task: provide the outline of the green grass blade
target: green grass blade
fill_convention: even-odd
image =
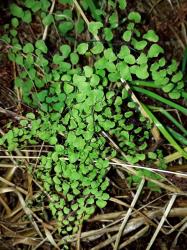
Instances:
[[[158,128],[167,141],[169,142],[171,146],[175,148],[179,153],[181,153],[182,156],[187,159],[187,154],[180,146],[171,135],[166,129],[160,122],[153,114],[148,108],[146,105],[142,104],[143,107],[148,114],[152,121]]]
[[[165,98],[164,98],[157,94],[153,92],[142,88],[136,87],[133,86],[132,88],[133,90],[142,94],[144,94],[148,96],[165,104],[166,104],[171,107],[178,110],[179,111],[186,115],[187,115],[187,108],[184,107],[169,100]]]
[[[171,128],[167,126],[168,131],[171,133],[174,138],[182,144],[187,146],[187,138],[182,135]]]
[[[159,88],[163,86],[161,85],[156,85],[154,82],[150,81],[135,80],[129,83],[132,85],[137,86],[141,86],[153,88]]]
[[[156,110],[154,111],[159,111],[161,113],[168,119],[179,129],[185,134],[183,135],[187,135],[187,131],[174,117],[167,111],[161,107],[156,107],[149,105],[148,107],[152,109],[153,111]]]

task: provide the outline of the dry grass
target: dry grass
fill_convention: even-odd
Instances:
[[[150,248],[157,238],[158,234],[169,235],[176,231],[181,232],[176,235],[173,245],[177,245],[177,240],[186,228],[187,218],[187,206],[185,207],[178,202],[173,203],[182,196],[186,205],[186,193],[181,190],[173,184],[166,178],[156,183],[162,188],[162,193],[156,194],[146,190],[146,178],[142,180],[136,192],[132,189],[126,190],[122,188],[118,187],[125,195],[115,195],[110,198],[109,207],[111,206],[112,212],[103,211],[92,218],[86,223],[86,227],[80,228],[79,233],[69,238],[66,236],[60,239],[56,231],[56,222],[42,215],[48,212],[46,207],[29,207],[28,200],[35,200],[39,194],[44,191],[38,182],[26,171],[30,164],[37,165],[38,156],[40,149],[29,152],[29,149],[21,152],[18,151],[16,156],[6,155],[6,159],[2,157],[5,162],[0,165],[0,169],[3,171],[5,177],[0,177],[1,186],[0,191],[1,215],[0,226],[1,224],[1,239],[8,245],[12,247],[20,246],[20,244],[27,245],[33,249],[40,249],[44,247],[51,249],[52,245],[56,249],[61,249],[64,239],[72,244],[73,249],[85,249],[80,246],[87,244],[92,245],[91,250],[96,250],[105,248],[109,249],[113,243],[114,249],[121,249],[146,235],[151,230],[154,232],[147,249],[151,249]],[[114,158],[110,163],[112,168],[116,170],[121,181],[119,183],[126,182],[125,177],[127,172],[136,175],[136,169],[142,166],[132,166],[124,163]],[[180,218],[175,225],[169,224],[169,220],[174,217]],[[169,171],[178,178],[186,179],[187,175],[184,173],[177,177],[177,173]],[[22,180],[22,185],[16,184],[18,176]],[[97,229],[92,230],[92,225],[97,222]],[[111,188],[117,189],[116,185],[111,182]],[[14,200],[12,205],[11,203],[12,198]],[[151,200],[151,196],[156,197]]]

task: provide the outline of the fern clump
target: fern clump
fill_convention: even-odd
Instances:
[[[46,41],[40,37],[34,43],[19,39],[19,28],[22,22],[29,24],[35,16],[39,15],[44,26],[49,26],[56,22],[60,36],[68,36],[71,31],[80,34],[85,28],[84,20],[80,18],[75,27],[72,21],[73,17],[71,8],[65,5],[62,15],[57,11],[54,15],[48,14],[49,1],[23,1],[22,8],[16,4],[9,5],[12,16],[9,34],[5,34],[2,39],[10,45],[8,53],[9,59],[17,65],[19,72],[15,80],[15,87],[21,90],[23,102],[30,106],[36,111],[27,114],[16,127],[12,127],[0,140],[0,144],[10,151],[30,145],[45,144],[51,145],[50,150],[47,154],[41,154],[37,167],[33,169],[33,175],[41,184],[43,188],[49,195],[47,202],[52,215],[57,219],[59,232],[63,234],[77,231],[82,221],[88,219],[94,212],[96,207],[104,208],[109,198],[107,190],[109,182],[106,176],[110,168],[109,160],[116,156],[129,163],[133,164],[155,158],[157,153],[149,151],[149,143],[151,139],[151,123],[140,113],[138,105],[131,97],[131,93],[124,87],[127,82],[132,88],[145,86],[157,88],[172,99],[179,99],[184,86],[182,75],[175,60],[169,65],[163,55],[164,51],[158,44],[159,38],[153,30],[145,32],[140,31],[141,23],[141,15],[136,12],[130,12],[126,17],[123,23],[123,30],[121,34],[121,45],[117,48],[112,46],[116,31],[121,30],[118,18],[118,13],[114,12],[109,15],[107,28],[102,21],[102,15],[98,15],[97,19],[88,24],[88,30],[93,37],[101,36],[100,41],[85,42],[78,42],[74,45],[70,39],[65,43],[57,43],[55,50],[50,52],[50,41]],[[119,1],[119,11],[125,11],[127,1]],[[115,9],[115,3],[110,1],[111,9]],[[58,1],[62,4],[69,3],[72,1]],[[83,9],[87,7],[83,3]],[[64,21],[64,16],[68,17]]]

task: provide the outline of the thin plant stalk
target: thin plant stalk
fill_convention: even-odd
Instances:
[[[148,107],[153,110],[158,111],[161,113],[173,123],[177,128],[181,130],[181,132],[185,133],[183,134],[185,135],[187,134],[187,130],[180,124],[182,123],[180,123],[167,111],[163,108],[161,107],[156,107],[149,105]]]
[[[182,144],[186,146],[187,146],[187,138],[182,135],[181,134],[177,132],[173,129],[167,126],[168,131],[171,133],[174,138]]]
[[[132,87],[133,90],[142,94],[144,94],[150,97],[167,105],[175,109],[176,109],[186,115],[187,115],[187,108],[184,107],[178,104],[177,104],[174,102],[162,97],[159,95],[153,92],[142,88],[136,87]]]
[[[149,116],[154,124],[155,124],[166,139],[171,145],[173,147],[179,152],[180,152],[183,157],[187,159],[187,154],[180,146],[175,140],[172,136],[160,122],[153,114],[148,108],[146,105],[142,104],[142,105],[146,111],[149,115]]]

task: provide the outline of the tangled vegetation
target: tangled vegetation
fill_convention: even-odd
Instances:
[[[132,91],[143,94],[160,102],[171,106],[186,115],[187,109],[172,101],[185,96],[183,75],[174,59],[170,64],[165,58],[163,48],[159,46],[159,38],[153,30],[143,31],[141,27],[141,15],[137,12],[126,13],[126,1],[103,1],[109,8],[101,8],[99,0],[96,7],[93,1],[81,1],[80,5],[75,1],[59,0],[55,11],[48,12],[51,5],[50,1],[23,0],[21,4],[12,3],[10,7],[11,23],[4,26],[5,32],[1,39],[8,45],[8,59],[17,65],[18,71],[15,81],[15,87],[20,91],[23,102],[32,108],[33,112],[28,112],[19,120],[19,124],[8,124],[7,132],[0,140],[0,144],[11,152],[29,145],[50,145],[50,152],[41,155],[38,165],[30,170],[33,175],[41,184],[44,190],[49,195],[44,198],[53,217],[57,219],[59,232],[66,235],[77,232],[83,221],[88,219],[94,212],[96,207],[102,208],[106,206],[109,196],[107,189],[109,185],[107,174],[110,168],[110,159],[117,157],[126,162],[132,164],[153,161],[161,157],[163,152],[150,150],[149,144],[152,140],[152,128],[156,118],[152,113],[151,108],[142,103],[143,110],[147,113],[145,117],[139,108],[139,104],[132,96]],[[37,18],[43,30],[43,36],[36,34],[36,40],[29,41],[22,36],[23,28]],[[171,135],[161,126],[161,131],[172,145],[176,149],[186,158],[186,154]],[[155,174],[141,170],[140,175],[135,177],[129,176],[129,182],[139,182],[140,176],[150,175],[154,178],[160,178]],[[91,13],[93,19],[89,22],[80,10]],[[79,41],[79,35],[86,30],[85,41]],[[124,13],[124,19],[119,21],[118,14]],[[151,90],[153,89],[159,90],[163,97]],[[78,10],[71,8],[74,2]]]

